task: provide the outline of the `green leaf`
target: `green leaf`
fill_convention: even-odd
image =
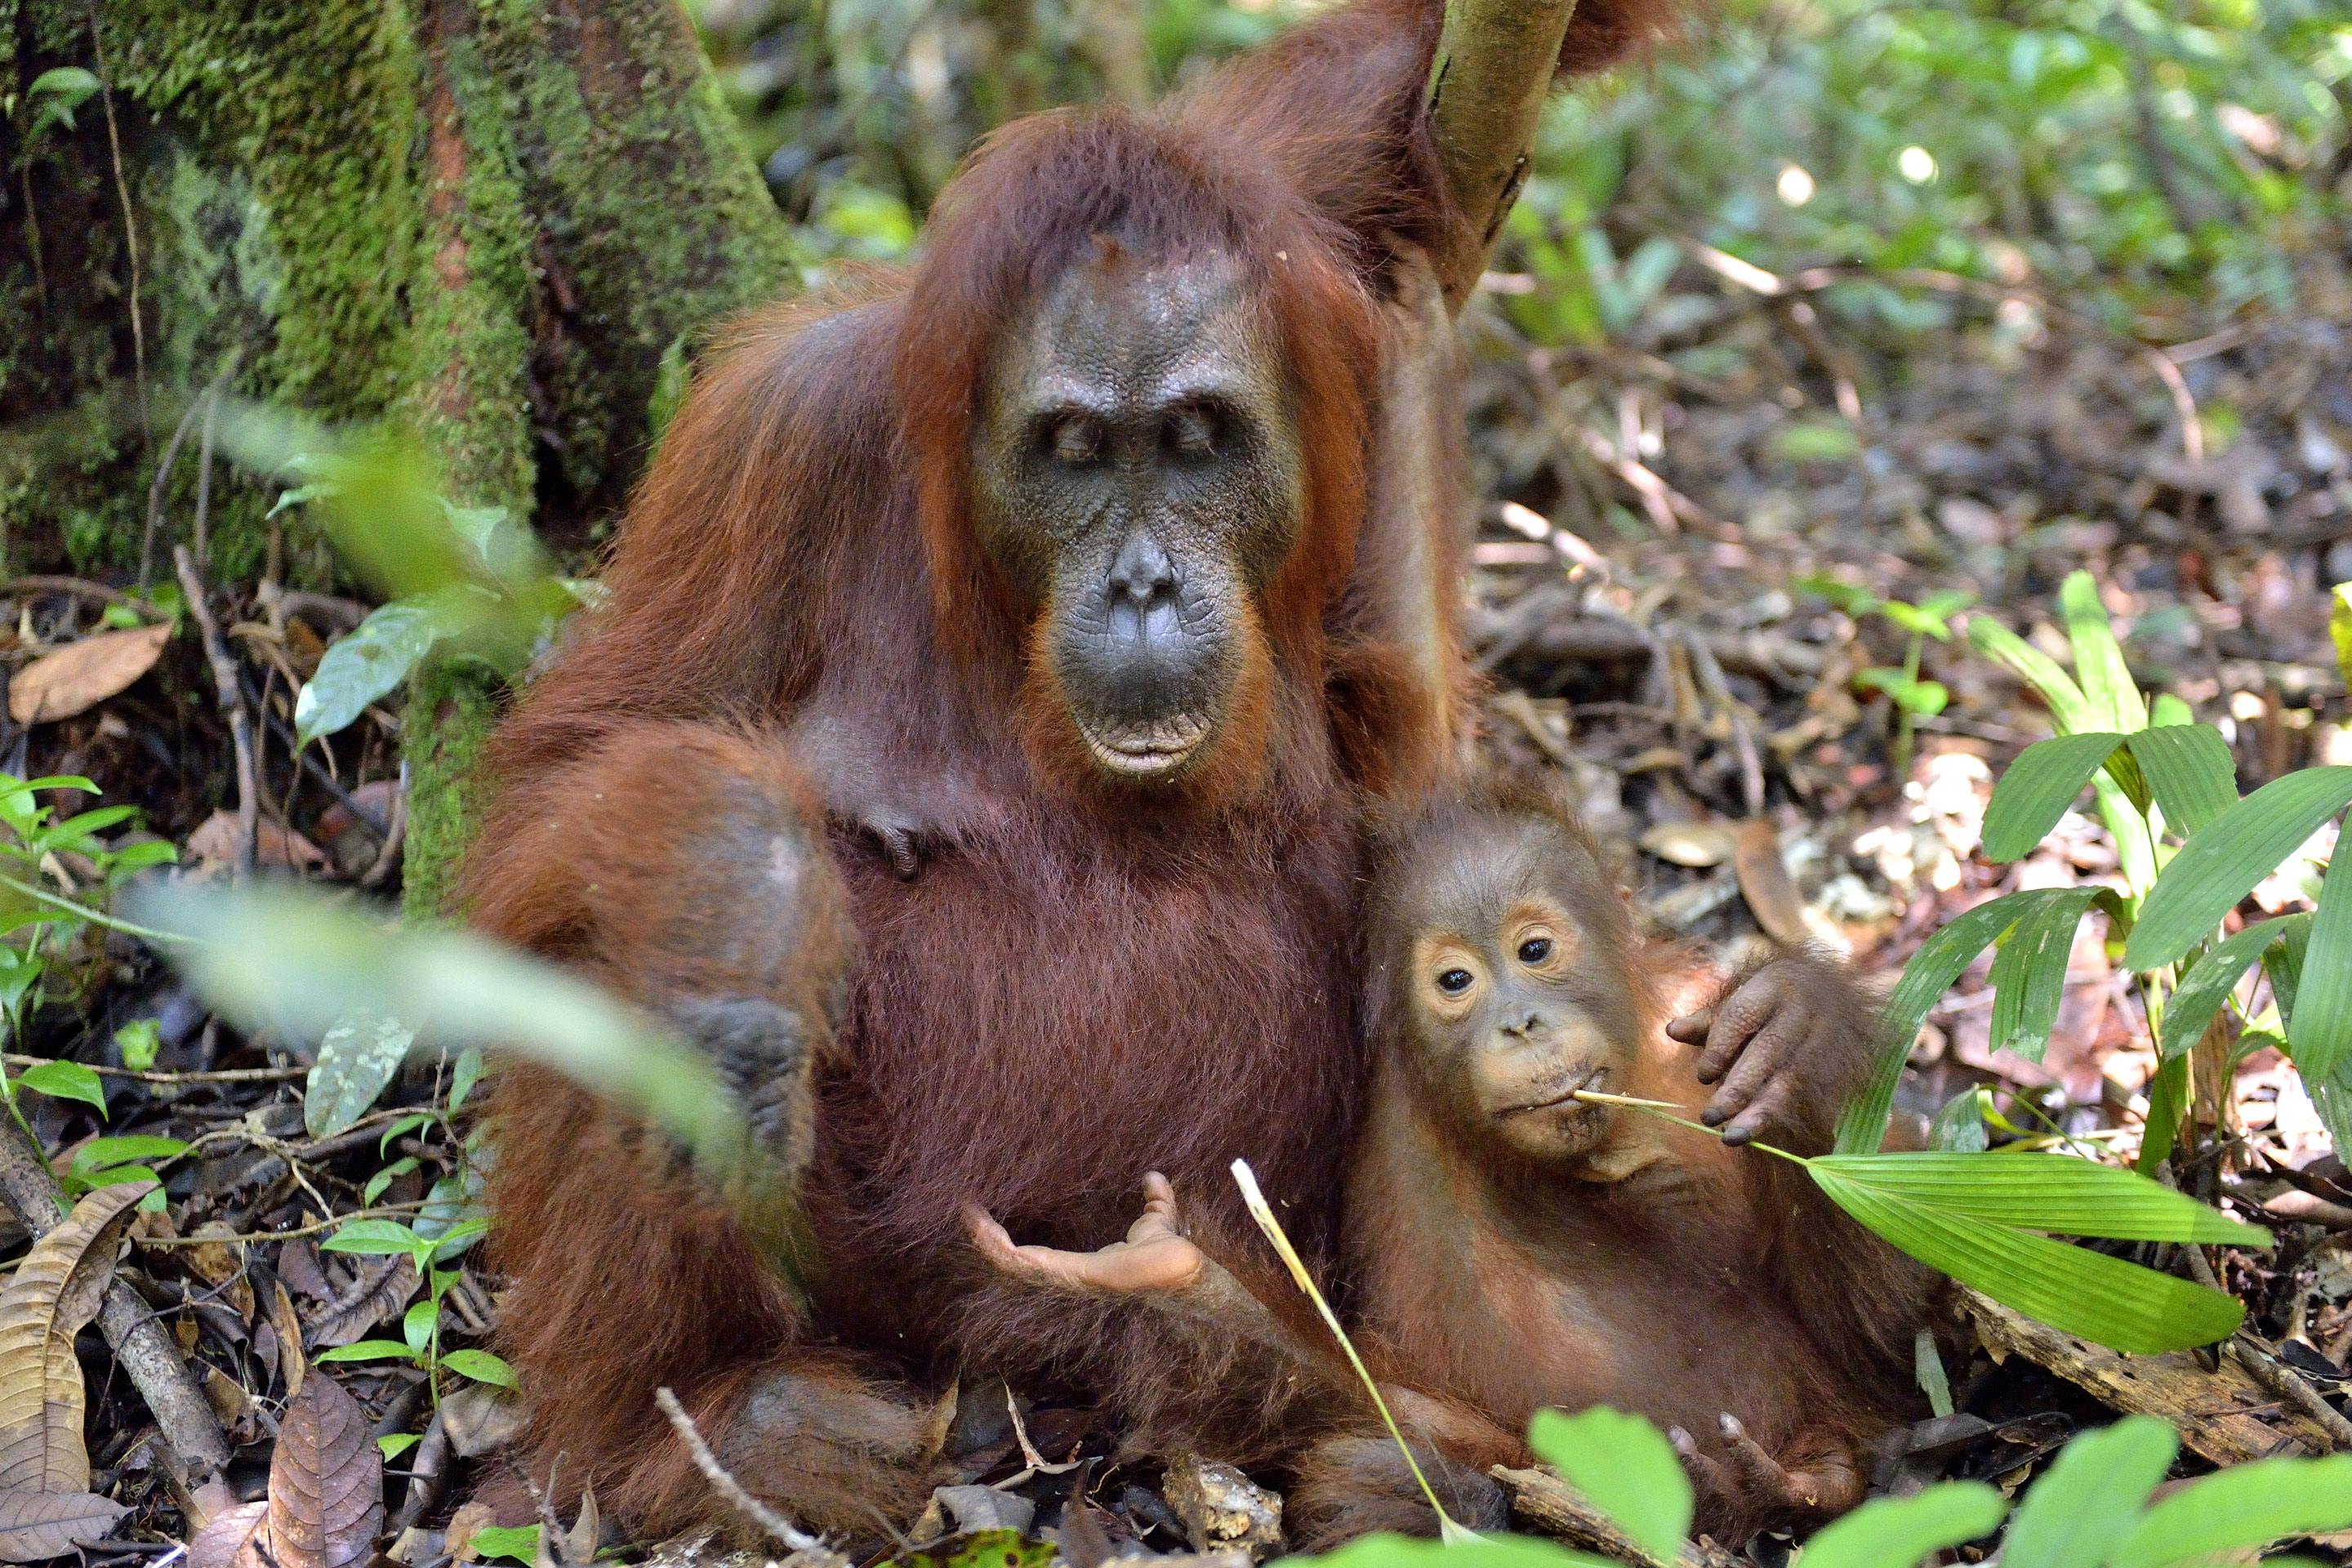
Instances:
[[[2076,673],[2086,700],[2106,728],[2131,734],[2147,726],[2146,700],[2129,671],[2099,595],[2096,579],[2085,570],[2071,574],[2061,585],[2060,605],[2074,651]]]
[[[424,1300],[412,1304],[403,1315],[404,1339],[411,1352],[420,1358],[424,1356],[431,1343],[439,1315],[439,1302],[434,1300]]]
[[[2160,1060],[2184,1056],[2202,1037],[2246,973],[2284,935],[2291,921],[2309,921],[2308,915],[2297,915],[2253,923],[2210,949],[2188,970],[2165,1005],[2160,1038]]]
[[[1895,1200],[1999,1225],[2102,1238],[2268,1246],[2271,1234],[2134,1173],[2069,1155],[2028,1152],[1985,1154],[1901,1152],[1885,1153],[1817,1156],[1808,1163],[1818,1178],[1825,1171]]]
[[[2063,997],[2069,963],[2081,921],[2095,903],[2105,903],[2113,913],[2120,913],[2112,891],[2097,887],[2053,889],[2058,896],[2044,900],[2020,919],[2002,945],[1990,975],[1996,993],[1989,1041],[1990,1049],[2007,1047],[2029,1061],[2041,1061]]]
[[[353,1343],[320,1352],[311,1358],[315,1363],[362,1362],[392,1359],[409,1361],[414,1359],[411,1350],[404,1343],[385,1340],[363,1340]]]
[[[1900,689],[1890,689],[1889,694],[1898,708],[1917,717],[1933,717],[1942,712],[1948,704],[1949,691],[1942,683],[1930,680],[1906,682]]]
[[[1939,1110],[1930,1125],[1929,1148],[1948,1152],[1983,1152],[1990,1145],[1982,1113],[1983,1091],[1972,1087],[1953,1096]]]
[[[2179,1447],[2178,1436],[2167,1424],[2146,1416],[2128,1416],[2105,1428],[2080,1435],[2068,1443],[2028,1492],[2013,1515],[2002,1550],[2002,1568],[2102,1568],[2115,1544],[2131,1531],[2150,1494],[2164,1478]]]
[[[185,1152],[191,1145],[179,1139],[152,1135],[92,1138],[76,1149],[71,1161],[71,1171],[87,1179],[108,1168],[131,1163],[172,1158]]]
[[[1909,1255],[1994,1299],[2057,1329],[2129,1353],[2151,1354],[2212,1343],[2234,1332],[2244,1315],[2244,1306],[2231,1296],[2033,1233],[1909,1202],[1815,1162],[1808,1166],[1822,1193],[1858,1222]],[[1954,1156],[1990,1164],[2002,1163],[2005,1155]]]
[[[1839,1153],[1874,1153],[1881,1144],[1901,1073],[1918,1032],[1934,1005],[1987,947],[2011,929],[2026,912],[2060,889],[2036,889],[2004,895],[1959,914],[1927,941],[1909,962],[1883,1010],[1874,1047],[1874,1066],[1871,1081],[1842,1111],[1837,1127],[1836,1148]]]
[[[1989,1534],[1998,1528],[2008,1508],[2007,1500],[1992,1487],[1974,1480],[1938,1483],[1909,1497],[1876,1499],[1823,1528],[1806,1543],[1802,1554],[1803,1568],[1913,1568],[1930,1554]]]
[[[2352,801],[2352,766],[2301,769],[2258,789],[2197,831],[2168,865],[2144,903],[2123,954],[2126,966],[2142,973],[2178,961],[2321,825]]]
[[[394,1180],[418,1168],[420,1163],[415,1156],[406,1156],[385,1166],[371,1176],[363,1185],[361,1197],[362,1206],[373,1206]]]
[[[592,1091],[647,1117],[671,1133],[708,1170],[721,1173],[739,1168],[749,1148],[744,1126],[705,1058],[674,1039],[650,1019],[550,963],[510,952],[477,935],[448,928],[404,928],[374,921],[331,899],[257,882],[198,888],[184,883],[147,889],[137,918],[190,938],[171,953],[206,999],[247,1027],[268,1027],[285,1037],[314,1036],[345,1016],[367,1013],[398,1017],[420,1035],[446,1045],[488,1044],[544,1062]]]
[[[2038,692],[2051,709],[2055,726],[2063,735],[2099,729],[2114,730],[2114,725],[2099,723],[2093,707],[2072,678],[2053,659],[1986,614],[1972,616],[1966,629],[1970,644],[1979,653],[2004,666]]]
[[[1950,1416],[1955,1411],[1946,1369],[1933,1332],[1923,1328],[1915,1334],[1915,1379],[1918,1387],[1928,1398],[1932,1415],[1938,1417]]]
[[[1948,640],[1950,634],[1947,616],[1935,613],[1923,605],[1914,605],[1900,601],[1889,601],[1883,607],[1883,613],[1887,619],[1902,629],[1916,636],[1934,637],[1938,640]],[[1965,607],[1965,603],[1954,608]]]
[[[2142,1148],[2134,1168],[2140,1173],[2153,1177],[2172,1149],[2187,1108],[2189,1082],[2189,1058],[2185,1055],[2162,1060],[2149,1085]]]
[[[470,1045],[460,1052],[452,1068],[446,1098],[447,1109],[453,1113],[462,1109],[480,1078],[484,1068],[484,1054],[480,1045]]]
[[[2196,833],[2239,802],[2234,764],[2227,742],[2210,725],[2183,724],[2150,728],[2129,735],[2126,742],[2147,781],[2153,798],[2172,827],[2185,837]]]
[[[1604,1406],[1594,1406],[1570,1417],[1551,1409],[1538,1410],[1529,1426],[1528,1445],[1592,1506],[1618,1524],[1633,1541],[1659,1560],[1672,1561],[1678,1555],[1694,1515],[1693,1490],[1681,1461],[1665,1436],[1645,1419]]]
[[[408,1226],[392,1219],[371,1218],[349,1221],[320,1244],[321,1249],[368,1255],[419,1256],[430,1244]]]
[[[379,1154],[387,1152],[390,1144],[394,1139],[430,1124],[434,1119],[430,1113],[418,1112],[400,1117],[386,1127],[379,1141]]]
[[[311,679],[301,688],[294,708],[297,748],[350,726],[370,705],[396,689],[434,646],[459,625],[452,614],[452,601],[443,594],[395,601],[373,610],[360,626],[328,647]]]
[[[525,1564],[532,1564],[538,1561],[542,1526],[537,1525],[517,1527],[488,1526],[477,1531],[471,1538],[472,1553],[481,1559],[505,1559]]]
[[[367,1111],[396,1075],[414,1041],[414,1033],[394,1017],[356,1015],[340,1020],[325,1032],[306,1083],[304,1111],[306,1128],[313,1139],[325,1138],[350,1128]]]
[[[1798,592],[1812,594],[1826,600],[1851,617],[1859,619],[1879,610],[1885,602],[1865,587],[1822,573],[1810,573],[1799,575],[1790,585]]]
[[[383,1458],[388,1462],[406,1452],[421,1441],[421,1434],[395,1433],[379,1436],[376,1441]]]
[[[103,1118],[106,1112],[106,1100],[100,1077],[83,1064],[61,1060],[47,1060],[26,1068],[16,1076],[18,1086],[57,1098],[80,1101],[95,1107]]]
[[[2339,840],[2323,883],[2301,968],[2303,984],[2288,1025],[2289,1052],[2299,1072],[2308,1080],[2325,1080],[2344,1064],[2352,1063],[2352,846]]]
[[[125,1066],[134,1070],[143,1071],[152,1068],[160,1050],[160,1022],[153,1017],[128,1022],[115,1031],[113,1038]]]
[[[490,1352],[471,1349],[450,1351],[442,1357],[442,1365],[472,1380],[505,1388],[514,1388],[517,1384],[516,1373],[506,1362]]]
[[[2338,664],[2339,673],[2348,684],[2352,684],[2352,583],[2337,584],[2331,592],[2329,628]]]
[[[1983,822],[1983,851],[1988,858],[2000,864],[2019,859],[2039,846],[2124,740],[2117,732],[2104,731],[2063,735],[2034,742],[2012,762],[1996,785]]]
[[[2352,1454],[2316,1458],[2271,1458],[2236,1466],[2197,1479],[2157,1501],[2107,1560],[2108,1568],[2160,1568],[2208,1561],[2226,1552],[2260,1546],[2290,1536],[2338,1531],[2352,1525]]]

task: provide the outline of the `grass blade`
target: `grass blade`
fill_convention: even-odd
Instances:
[[[2070,958],[2083,917],[2095,902],[2115,903],[2113,894],[2101,887],[2058,889],[2022,916],[2009,934],[1990,973],[1995,994],[1989,1045],[1992,1050],[2007,1047],[2029,1061],[2041,1062],[2063,997]]]
[[[2108,728],[2130,734],[2147,727],[2147,710],[2145,699],[2130,673],[2099,595],[2096,579],[2085,570],[2071,574],[2061,585],[2060,605],[2074,651],[2076,676],[2091,710]]]

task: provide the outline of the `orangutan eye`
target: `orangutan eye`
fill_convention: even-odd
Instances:
[[[1475,979],[1468,970],[1457,966],[1443,972],[1436,978],[1435,984],[1441,991],[1449,995],[1459,995],[1467,991]]]
[[[1531,966],[1542,964],[1550,957],[1554,950],[1553,941],[1547,937],[1532,937],[1521,942],[1517,949],[1517,958],[1524,963]]]
[[[1166,427],[1166,439],[1176,451],[1190,456],[1204,455],[1213,450],[1217,433],[1217,418],[1209,407],[1198,403],[1188,403],[1178,407],[1169,418]]]
[[[1055,421],[1048,430],[1045,443],[1050,456],[1057,462],[1072,466],[1083,466],[1093,461],[1099,452],[1102,437],[1102,428],[1098,421],[1088,416],[1072,415]]]

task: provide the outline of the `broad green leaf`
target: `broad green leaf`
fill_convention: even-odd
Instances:
[[[2146,728],[2148,721],[2146,701],[2127,667],[2099,595],[2096,579],[2085,570],[2070,574],[2060,588],[2060,605],[2074,652],[2076,676],[2085,698],[2105,727],[2128,734]]]
[[[379,1154],[386,1152],[392,1141],[430,1124],[434,1119],[429,1113],[416,1112],[399,1118],[386,1127],[379,1141]]]
[[[1822,1191],[1854,1219],[1907,1254],[1996,1300],[2055,1328],[2128,1353],[2151,1354],[2212,1343],[2234,1332],[2244,1315],[2244,1306],[2231,1296],[2040,1235],[1909,1202],[1815,1163],[1808,1166]],[[2006,1157],[1990,1154],[1957,1157],[1993,1164]]]
[[[1991,900],[1957,916],[1923,944],[1908,963],[1885,1006],[1873,1048],[1874,1062],[1871,1081],[1842,1111],[1837,1126],[1836,1147],[1838,1153],[1874,1153],[1883,1141],[1896,1087],[1915,1039],[1934,1005],[1977,957],[2030,910],[2059,889],[2021,891]]]
[[[2107,1559],[2108,1568],[2168,1568],[2175,1564],[2203,1563],[2226,1552],[2260,1546],[2290,1536],[2338,1531],[2352,1525],[2352,1454],[2315,1458],[2271,1458],[2236,1466],[2194,1480],[2158,1501]]]
[[[1909,1497],[1875,1499],[1822,1529],[1807,1542],[1802,1552],[1803,1568],[1913,1568],[1930,1554],[1989,1534],[1998,1528],[2008,1508],[2007,1500],[1992,1487],[1974,1480],[1938,1483]]]
[[[2164,1007],[2160,1037],[2160,1058],[2166,1059],[2185,1055],[2203,1035],[2245,974],[2284,933],[2289,921],[2309,920],[2300,915],[2253,923],[2208,950],[2183,976]]]
[[[1980,654],[2002,665],[2036,690],[2049,706],[2060,734],[2071,734],[2096,729],[2114,730],[2114,725],[2100,723],[2092,706],[2073,679],[2056,662],[1987,614],[1970,616],[1967,628],[1969,644]]]
[[[349,1128],[369,1110],[397,1073],[413,1043],[415,1035],[395,1017],[355,1015],[339,1020],[325,1032],[306,1083],[304,1111],[306,1127],[312,1138],[326,1138]]]
[[[2063,997],[2068,965],[2082,919],[2094,904],[2103,902],[2117,913],[2114,894],[2102,887],[2053,889],[2058,895],[2042,900],[2020,919],[2004,942],[1990,973],[1996,997],[1990,1025],[1990,1049],[2009,1048],[2029,1061],[2041,1061]]]
[[[513,1388],[517,1384],[516,1374],[507,1363],[490,1352],[470,1349],[450,1351],[441,1358],[443,1366],[472,1380],[501,1387]]]
[[[379,1436],[376,1441],[381,1453],[387,1461],[397,1458],[421,1442],[421,1434],[404,1433],[396,1433]]]
[[[2102,1568],[2111,1549],[2134,1527],[2149,1495],[2165,1476],[2179,1447],[2178,1436],[2165,1423],[2145,1416],[2128,1416],[2105,1428],[2083,1434],[2070,1441],[2028,1492],[2012,1517],[2001,1552],[2004,1568]]]
[[[2134,1173],[2069,1155],[2026,1152],[1983,1154],[1900,1152],[1885,1153],[1818,1156],[1808,1163],[1817,1178],[1825,1172],[1895,1200],[1980,1221],[2028,1229],[2104,1238],[2267,1246],[2272,1235]]]
[[[56,1098],[70,1100],[90,1104],[104,1117],[107,1109],[103,1086],[99,1075],[83,1064],[62,1060],[45,1060],[23,1070],[16,1076],[16,1085]]]
[[[2123,959],[2129,968],[2143,973],[2177,962],[2322,824],[2352,801],[2352,767],[2332,766],[2299,770],[2256,790],[2194,834],[2166,868],[2141,909]]]
[[[2239,801],[2233,758],[2219,731],[2203,724],[2182,724],[2150,728],[2127,736],[2126,743],[2168,824],[2186,837],[2205,826]]]
[[[311,679],[302,686],[294,707],[297,747],[348,728],[369,706],[397,688],[432,647],[463,623],[453,613],[457,604],[447,594],[397,600],[375,609],[360,626],[328,647]]]
[[[530,1565],[539,1560],[541,1525],[515,1527],[489,1526],[476,1531],[470,1539],[471,1555],[483,1560],[504,1559]]]
[[[1654,1556],[1670,1562],[1678,1554],[1693,1518],[1693,1490],[1681,1461],[1665,1436],[1645,1419],[1604,1406],[1593,1406],[1570,1417],[1550,1409],[1538,1410],[1529,1426],[1528,1443],[1538,1458],[1554,1468],[1592,1507],[1616,1522],[1634,1542]]]
[[[378,1171],[366,1181],[362,1189],[361,1199],[362,1206],[373,1206],[394,1180],[419,1168],[420,1162],[415,1156],[404,1156]]]
[[[1900,689],[1891,689],[1888,693],[1900,710],[1918,717],[1932,718],[1943,712],[1949,701],[1949,690],[1940,682],[1930,680],[1917,680],[1906,683]]]
[[[478,1045],[473,1045],[461,1051],[452,1068],[446,1097],[447,1109],[454,1113],[463,1108],[483,1072],[485,1064],[483,1049]]]
[[[2305,1088],[2336,1150],[2352,1148],[2352,1061],[2339,1060],[2326,1078],[2317,1079],[2305,1079]]]
[[[190,938],[170,954],[209,1001],[249,1027],[268,1027],[285,1037],[316,1036],[345,1016],[394,1016],[436,1045],[457,1047],[479,1043],[533,1058],[663,1127],[715,1174],[739,1170],[748,1147],[742,1121],[703,1057],[670,1038],[655,1022],[554,965],[506,950],[476,934],[447,928],[417,929],[380,922],[329,898],[257,882],[240,887],[181,885],[148,889],[137,918]]]
[[[2117,732],[2103,731],[2057,736],[2031,745],[2010,764],[1996,786],[1984,818],[1983,850],[1987,858],[2000,864],[2019,859],[2039,846],[2124,740]]]
[[[2299,1072],[2308,1080],[2326,1080],[2340,1065],[2352,1061],[2352,846],[2340,840],[2323,883],[2302,965],[2303,984],[2288,1023],[2289,1052]]]
[[[353,1343],[320,1352],[311,1358],[315,1363],[361,1362],[391,1359],[406,1361],[414,1359],[410,1348],[402,1342],[384,1340],[363,1340]]]
[[[1982,1113],[1982,1090],[1972,1087],[1952,1097],[1939,1110],[1930,1125],[1929,1146],[1936,1151],[1950,1152],[1983,1152],[1990,1145]]]
[[[429,1245],[408,1226],[394,1220],[372,1218],[354,1220],[345,1224],[320,1244],[321,1249],[372,1255],[417,1256]]]

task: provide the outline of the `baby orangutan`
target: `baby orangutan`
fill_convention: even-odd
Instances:
[[[1910,1415],[1913,1345],[1934,1293],[1933,1276],[1847,1220],[1790,1161],[1737,1146],[1758,1140],[1802,1154],[1827,1151],[1837,1110],[1867,1076],[1874,1009],[1841,965],[1807,954],[1776,957],[1733,983],[1716,1005],[1661,1026],[1664,990],[1693,966],[1636,939],[1631,912],[1574,818],[1541,792],[1501,784],[1427,809],[1395,833],[1372,893],[1367,1024],[1381,1045],[1373,1094],[1348,1189],[1348,1255],[1361,1343],[1469,1524],[1502,1522],[1486,1466],[1507,1458],[1535,1409],[1615,1405],[1666,1426],[1699,1488],[1699,1527],[1735,1541],[1767,1524],[1817,1520],[1861,1500],[1868,1440]],[[1017,1247],[984,1215],[971,1215],[974,1237],[995,1266],[1068,1289],[1144,1293],[1173,1311],[1259,1317],[1265,1342],[1285,1345],[1336,1389],[1347,1374],[1286,1310],[1255,1303],[1183,1237],[1172,1191],[1156,1175],[1128,1240],[1091,1255]],[[1301,1461],[1290,1497],[1294,1524],[1318,1544],[1380,1528],[1433,1528],[1395,1447],[1363,1424],[1360,1395]],[[1577,1099],[1580,1090],[1654,1100],[1725,1132],[1721,1141],[1626,1108]]]

